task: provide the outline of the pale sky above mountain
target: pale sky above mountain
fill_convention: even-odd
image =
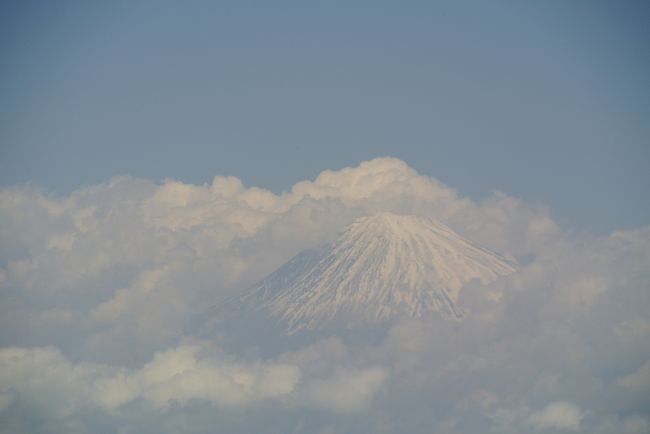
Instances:
[[[438,434],[533,433],[647,434],[650,428],[650,204],[647,197],[650,160],[648,7],[642,2],[384,2],[262,3],[140,1],[0,4],[0,419],[0,433],[434,433]],[[311,339],[275,340],[255,335],[253,319],[225,324],[215,306],[237,296],[302,251],[332,242],[352,222],[383,213],[434,222],[512,265],[514,271],[453,287],[464,319],[450,320],[437,315],[395,319],[372,335],[322,332]]]

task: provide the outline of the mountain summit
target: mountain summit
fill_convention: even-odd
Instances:
[[[460,289],[470,281],[478,278],[484,284],[515,271],[513,265],[491,252],[475,245],[438,221],[422,217],[380,213],[359,219],[346,228],[334,242],[317,249],[303,251],[246,292],[238,301],[249,308],[265,310],[287,322],[291,333],[304,328],[314,328],[334,318],[341,319],[350,324],[373,324],[401,315],[419,317],[426,313],[436,311],[446,316],[459,318],[463,315],[457,305]]]

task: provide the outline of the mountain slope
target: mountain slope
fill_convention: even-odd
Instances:
[[[334,242],[318,249],[304,251],[246,292],[238,301],[252,309],[267,310],[286,321],[291,332],[304,328],[314,328],[327,321],[339,317],[350,323],[375,323],[400,315],[418,317],[428,312],[436,311],[450,317],[462,316],[457,304],[460,288],[469,281],[476,279],[486,283],[515,271],[511,264],[489,251],[476,246],[441,223],[427,218],[382,213],[362,218],[346,228]]]

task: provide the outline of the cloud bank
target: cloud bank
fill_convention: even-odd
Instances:
[[[31,186],[0,189],[0,432],[214,432],[287,432],[401,432],[426,433],[534,432],[647,433],[650,428],[650,316],[650,227],[615,232],[603,238],[572,234],[559,227],[546,207],[496,192],[478,203],[393,158],[380,158],[337,171],[325,171],[312,181],[301,181],[282,194],[243,185],[238,178],[216,176],[210,185],[192,185],[170,180],[161,183],[121,176],[58,198]],[[433,318],[397,323],[380,340],[359,342],[338,335],[298,348],[277,348],[274,354],[263,356],[253,347],[234,355],[221,347],[218,329],[211,340],[197,334],[211,305],[253,283],[303,249],[329,240],[355,218],[380,211],[420,215],[439,219],[459,233],[522,264],[520,271],[484,287],[472,282],[461,292],[461,303],[471,314],[461,323]]]

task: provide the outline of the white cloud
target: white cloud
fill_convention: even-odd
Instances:
[[[650,339],[648,320],[650,265],[650,227],[616,232],[607,237],[567,235],[552,219],[549,209],[498,192],[477,203],[395,159],[382,157],[346,169],[322,172],[315,180],[299,182],[283,195],[244,185],[238,178],[216,176],[211,185],[193,185],[171,180],[159,184],[122,176],[59,198],[29,187],[0,189],[0,351],[0,420],[35,415],[50,422],[61,419],[94,428],[91,411],[108,412],[114,425],[104,431],[174,432],[172,417],[223,423],[232,408],[247,411],[244,423],[233,416],[231,431],[247,422],[266,429],[263,407],[275,405],[273,413],[298,420],[295,425],[278,425],[277,432],[333,430],[344,432],[484,432],[577,431],[603,433],[647,431],[649,414],[645,411]],[[530,256],[517,273],[486,286],[471,284],[462,291],[460,301],[470,314],[463,322],[447,322],[435,318],[394,323],[387,334],[366,341],[342,336],[274,348],[271,356],[253,345],[230,355],[191,343],[194,333],[219,343],[224,330],[206,334],[200,323],[212,303],[256,281],[302,249],[329,240],[354,218],[377,211],[420,214],[440,219],[468,238],[507,256]],[[133,417],[139,405],[153,407],[156,418]],[[301,420],[304,411],[317,412],[316,422]],[[211,404],[204,414],[196,401]]]
[[[564,429],[574,431],[579,431],[581,422],[584,416],[580,408],[572,403],[560,401],[556,401],[549,404],[541,411],[532,413],[526,421],[536,429],[541,430],[551,428]]]
[[[650,360],[648,360],[634,372],[624,376],[617,380],[617,384],[626,388],[633,390],[639,390],[650,389]]]
[[[540,219],[546,219],[546,212],[501,194],[481,205],[475,204],[433,178],[421,175],[398,159],[379,158],[336,171],[324,171],[313,181],[298,182],[289,192],[280,195],[255,187],[244,187],[238,178],[217,176],[211,185],[195,185],[169,180],[160,185],[128,177],[117,177],[105,183],[75,191],[66,197],[54,197],[30,188],[8,188],[0,191],[0,232],[2,284],[5,288],[20,288],[19,297],[61,300],[60,304],[67,304],[66,297],[75,297],[78,311],[87,313],[86,330],[92,331],[82,351],[93,353],[95,358],[115,361],[98,348],[120,348],[120,342],[147,348],[150,340],[157,348],[172,345],[198,310],[234,290],[251,284],[301,250],[331,239],[340,229],[358,216],[381,210],[425,214],[444,220],[471,236],[492,232],[498,236],[479,240],[508,254],[525,252],[528,235],[500,237],[503,233],[516,234]],[[38,316],[36,304],[25,300],[23,315]],[[155,274],[159,276],[155,287],[149,288],[143,281]]]
[[[597,424],[591,432],[595,434],[645,434],[650,432],[650,420],[646,417],[638,415],[634,415],[623,417],[622,418],[614,415],[607,415]]]
[[[602,278],[595,276],[581,278],[581,279],[576,282],[572,283],[569,287],[565,289],[564,295],[566,302],[567,302],[574,306],[591,307],[595,303],[597,299],[607,288],[606,281]]]
[[[331,378],[313,381],[308,387],[309,402],[317,406],[336,412],[346,413],[359,411],[367,407],[372,399],[378,392],[388,377],[386,370],[380,367],[371,367],[363,369],[348,369],[339,371]]]
[[[193,399],[206,400],[218,406],[236,407],[248,405],[268,399],[290,396],[300,379],[300,369],[293,365],[278,363],[242,363],[199,355],[200,346],[183,346],[156,354],[153,360],[138,370],[86,363],[73,364],[55,348],[0,348],[0,394],[5,409],[14,401],[30,407],[32,411],[52,413],[56,416],[69,416],[85,407],[95,405],[107,410],[114,410],[139,398],[146,400],[156,407],[166,407],[173,402],[184,404]]]
[[[626,341],[632,341],[646,337],[650,334],[650,322],[641,318],[634,319],[627,319],[620,322],[615,329],[616,334],[622,339]]]
[[[297,385],[300,377],[300,372],[297,367],[285,364],[244,364],[197,356],[200,348],[195,346],[186,346],[158,353],[152,361],[139,370],[128,374],[104,379],[96,384],[95,397],[98,402],[109,408],[114,408],[141,397],[152,403],[157,407],[165,407],[174,401],[184,405],[192,399],[201,399],[223,406],[241,406],[271,398],[279,398],[289,395]]]
[[[43,417],[68,418],[92,408],[98,408],[116,416],[126,406],[142,400],[158,410],[164,410],[174,403],[185,407],[193,401],[204,401],[224,409],[243,409],[269,401],[280,402],[287,408],[305,406],[340,413],[353,413],[366,409],[387,378],[386,370],[377,366],[365,368],[339,368],[333,374],[312,378],[304,378],[300,367],[291,363],[267,361],[237,361],[214,352],[205,353],[209,348],[196,345],[182,346],[157,353],[151,361],[137,370],[83,362],[74,365],[58,349],[50,347],[34,348],[0,348],[0,411],[10,411],[12,405],[20,405]]]

